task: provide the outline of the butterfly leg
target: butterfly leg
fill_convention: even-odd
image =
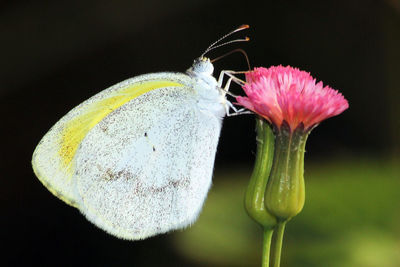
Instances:
[[[220,73],[219,77],[217,83],[218,81],[218,87],[220,87],[221,88],[223,83],[224,75],[225,77],[226,73],[230,72],[234,72],[235,71],[227,70],[222,70]]]
[[[245,109],[246,108],[242,108],[238,109],[229,101],[227,101],[227,111],[226,113],[228,117],[230,117],[240,115],[249,114],[253,114],[253,112]],[[235,112],[231,113],[230,113],[229,109],[231,109]]]
[[[226,104],[228,105],[225,105],[226,113],[228,117],[245,114],[253,114],[251,111],[247,110],[244,108],[237,109],[229,100],[226,100]],[[227,93],[229,92],[229,88],[231,83],[234,78],[232,77],[230,77],[226,83],[224,88],[221,89],[225,92],[223,93]],[[230,110],[231,109],[235,112],[231,113],[230,114]],[[229,94],[231,95],[230,92]]]
[[[232,80],[236,83],[242,86],[243,84],[244,86],[245,82],[233,75],[236,74],[240,74],[244,72],[240,72],[231,70],[222,70],[219,76],[218,81],[218,87],[221,88],[222,88],[223,80],[225,75],[229,77],[230,77],[231,82]],[[225,92],[227,92],[229,91],[229,87],[226,86],[223,88]],[[228,85],[230,85],[230,83],[227,82]],[[233,94],[232,96],[234,96]]]

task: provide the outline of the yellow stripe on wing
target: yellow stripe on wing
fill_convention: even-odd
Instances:
[[[61,134],[59,154],[61,158],[62,163],[69,173],[71,170],[71,163],[80,144],[88,132],[103,119],[109,114],[129,101],[143,94],[156,89],[167,87],[181,87],[185,85],[167,80],[158,80],[156,81],[149,81],[138,84],[134,84],[123,89],[113,94],[104,99],[94,102],[82,107],[82,110],[80,115],[67,122]]]

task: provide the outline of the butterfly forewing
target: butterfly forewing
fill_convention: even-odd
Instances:
[[[55,195],[70,205],[77,207],[78,203],[76,194],[74,177],[73,173],[75,168],[73,159],[80,144],[90,130],[114,110],[135,98],[157,88],[163,88],[167,86],[185,86],[181,80],[187,80],[186,76],[172,73],[163,73],[161,74],[150,74],[136,77],[117,84],[101,92],[82,103],[73,109],[54,125],[42,139],[35,150],[32,159],[32,165],[35,173],[41,182]]]

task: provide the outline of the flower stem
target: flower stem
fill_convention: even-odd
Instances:
[[[273,229],[264,229],[263,238],[263,242],[262,261],[262,267],[269,267],[270,258],[270,254],[271,242],[273,233]]]
[[[284,221],[278,223],[274,247],[275,251],[274,252],[273,263],[273,267],[279,267],[280,265],[280,261],[282,248],[284,231],[285,229],[286,221]]]

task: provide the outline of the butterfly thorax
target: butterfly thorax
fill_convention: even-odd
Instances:
[[[201,57],[194,60],[192,67],[187,70],[187,74],[194,79],[194,88],[198,94],[199,98],[198,100],[198,104],[201,110],[205,112],[210,112],[219,118],[223,118],[226,114],[226,101],[225,94],[219,89],[218,83],[213,74],[214,67],[209,58]]]

